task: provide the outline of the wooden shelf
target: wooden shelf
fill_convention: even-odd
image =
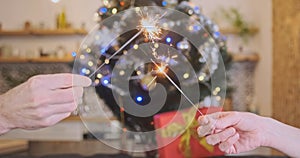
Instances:
[[[231,54],[233,58],[233,62],[248,62],[246,61],[254,62],[258,62],[260,59],[259,55],[256,53],[247,54],[243,54],[239,53],[240,54],[235,54],[231,53]]]
[[[226,35],[234,34],[232,35],[236,34],[240,34],[240,30],[232,28],[221,28],[220,31],[222,34],[228,34]],[[259,31],[259,29],[255,27],[251,28],[250,28],[249,32],[251,33],[249,34],[257,34]]]
[[[28,58],[0,58],[0,63],[24,63],[28,62],[39,63],[69,63],[74,61],[74,59],[72,58],[61,58],[63,59],[53,58],[44,57],[40,58],[30,58],[32,59]]]
[[[42,36],[47,36],[64,35],[86,35],[88,32],[86,30],[80,29],[66,29],[52,30],[48,30],[44,29],[46,30],[0,30],[0,36],[27,36],[31,35]]]
[[[28,141],[18,140],[1,140],[0,143],[0,154],[8,154],[18,152],[24,151],[28,150],[29,146],[28,145]]]

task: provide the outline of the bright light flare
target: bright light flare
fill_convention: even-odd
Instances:
[[[152,41],[159,40],[162,33],[162,29],[159,25],[159,20],[165,15],[159,16],[157,15],[152,17],[147,14],[146,15],[141,12],[140,10],[139,14],[141,18],[140,22],[140,26],[139,24],[138,29],[143,31],[143,35],[148,39]]]

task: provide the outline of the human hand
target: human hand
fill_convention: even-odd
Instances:
[[[91,84],[91,80],[86,77],[78,75],[66,74],[54,74],[52,75],[42,75],[34,76],[24,83],[15,88],[0,96],[0,129],[2,128],[2,132],[0,130],[0,134],[16,128],[29,129],[36,129],[51,126],[57,123],[63,119],[69,116],[77,107],[77,103],[81,98],[83,94],[83,87],[87,87]]]
[[[267,118],[262,117],[251,113],[239,112],[220,112],[208,115],[199,117],[198,121],[200,125],[198,132],[199,136],[206,136],[207,143],[213,145],[219,144],[220,150],[224,152],[229,154],[233,154],[252,150],[260,146],[264,146],[266,143],[265,133],[265,129],[267,124]]]

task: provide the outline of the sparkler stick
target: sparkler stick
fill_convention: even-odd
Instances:
[[[110,60],[115,56],[121,51],[129,44],[140,35],[143,31],[144,30],[141,30],[136,34],[123,45],[112,55],[107,59]],[[94,74],[95,76],[95,73],[101,69],[106,63],[102,63],[89,77],[90,79]]]
[[[157,78],[157,76],[155,76],[147,85],[147,87],[151,87],[150,86]]]
[[[145,15],[141,12],[139,14],[140,18],[141,16],[140,25],[136,28],[141,31],[136,34],[123,45],[112,55],[107,59],[110,60],[126,47],[128,45],[141,34],[143,33],[143,34],[146,38],[152,40],[150,41],[154,42],[154,40],[160,39],[159,37],[161,33],[161,27],[158,26],[159,20],[165,15],[163,15],[159,17],[158,16],[152,17]],[[101,69],[106,63],[102,63],[89,77],[90,78],[95,75],[95,73]]]
[[[160,71],[175,87],[176,87],[176,88],[188,101],[189,103],[195,107],[200,114],[202,117],[203,115],[203,114],[199,109],[189,98],[179,87],[164,71]],[[162,69],[159,67],[160,66],[156,64],[152,58],[151,61],[158,69]]]

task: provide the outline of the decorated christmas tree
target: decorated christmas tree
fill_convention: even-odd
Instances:
[[[97,20],[99,24],[92,38],[88,38],[82,45],[80,55],[77,59],[74,68],[75,72],[92,78],[98,96],[103,99],[113,113],[124,125],[125,130],[141,132],[154,131],[153,116],[160,113],[179,110],[189,108],[199,108],[200,103],[208,99],[210,105],[221,106],[225,96],[226,90],[226,85],[224,79],[224,66],[228,67],[231,59],[227,52],[225,38],[220,34],[218,26],[214,24],[211,20],[202,14],[200,8],[192,5],[188,1],[178,0],[103,0],[103,5],[97,11]],[[157,107],[160,103],[162,106]],[[155,8],[152,6],[160,6]]]

